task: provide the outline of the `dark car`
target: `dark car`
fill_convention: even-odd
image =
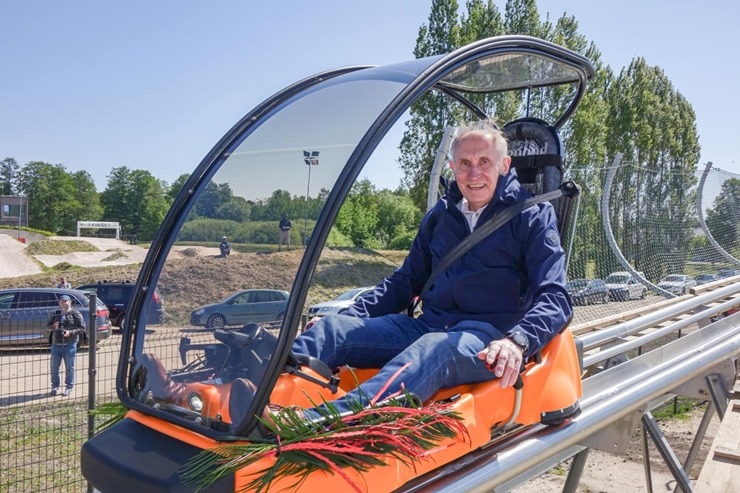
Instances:
[[[598,302],[603,303],[608,303],[609,299],[609,292],[603,279],[577,279],[568,282],[565,287],[572,299],[574,304],[581,305],[587,305]]]
[[[93,284],[87,284],[79,286],[75,289],[96,293],[98,296],[109,309],[111,322],[115,326],[121,328],[125,320],[130,301],[132,297],[135,284],[130,281],[113,282],[109,281],[100,281]],[[165,316],[164,303],[159,291],[155,288],[148,306],[147,315],[147,325],[163,323]]]
[[[737,276],[738,275],[740,275],[740,270],[736,269],[723,269],[718,272],[717,276],[719,279]]]
[[[718,277],[712,274],[699,274],[694,277],[694,279],[698,285],[706,284],[714,281],[718,280]]]
[[[0,290],[0,346],[50,345],[51,331],[47,324],[50,315],[59,309],[59,296],[68,295],[71,299],[73,307],[80,311],[85,321],[86,326],[89,326],[90,309],[89,291],[51,288],[18,288]],[[111,327],[109,317],[109,311],[103,302],[98,298],[96,310],[96,319],[97,339],[101,340],[109,337],[111,333]],[[82,345],[87,345],[89,335],[85,334],[80,341]]]
[[[199,307],[192,312],[190,318],[190,324],[196,326],[203,326],[209,328],[218,329],[228,326],[242,325],[252,322],[268,322],[279,321],[284,318],[289,296],[287,291],[267,289],[250,289],[236,292],[218,303]]]

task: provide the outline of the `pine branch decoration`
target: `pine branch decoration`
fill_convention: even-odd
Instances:
[[[271,420],[260,419],[261,423],[275,434],[275,440],[267,443],[228,444],[204,451],[184,466],[180,477],[184,483],[200,491],[225,476],[230,475],[264,458],[274,458],[275,462],[271,467],[255,472],[255,478],[245,487],[260,492],[266,491],[274,481],[285,478],[295,477],[289,488],[297,488],[314,472],[323,471],[339,475],[357,492],[363,491],[345,472],[347,467],[363,473],[375,467],[387,466],[384,457],[390,456],[412,467],[424,460],[432,460],[429,452],[446,439],[458,437],[467,442],[470,438],[460,416],[451,410],[449,404],[434,403],[428,406],[403,407],[392,403],[388,406],[357,410],[353,415],[342,417],[330,403],[325,403],[324,421],[320,423],[306,421],[298,411],[286,407]]]

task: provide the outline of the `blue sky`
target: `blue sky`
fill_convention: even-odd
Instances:
[[[68,2],[38,0],[2,3],[0,7],[0,159],[13,156],[21,165],[33,160],[64,164],[69,171],[89,170],[99,190],[106,188],[106,176],[114,166],[148,170],[156,177],[171,183],[179,174],[190,173],[221,136],[250,109],[280,89],[315,72],[348,65],[393,63],[411,58],[419,26],[427,21],[432,0],[376,0],[361,2],[346,0],[264,2],[176,0],[112,2]],[[540,13],[556,19],[565,11],[578,19],[581,32],[601,50],[603,59],[617,73],[638,55],[663,69],[674,85],[694,106],[702,149],[701,164],[711,160],[716,167],[740,174],[740,158],[736,150],[737,119],[740,112],[737,23],[740,18],[740,3],[734,0],[696,1],[623,0],[618,2],[538,0]],[[502,10],[505,2],[495,2]]]

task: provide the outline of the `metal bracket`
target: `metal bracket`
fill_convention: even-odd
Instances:
[[[714,387],[718,392],[721,386],[723,396],[725,400],[730,397],[725,389],[729,389],[733,386],[736,376],[736,371],[735,366],[732,360],[724,360],[719,364],[706,372],[692,379],[673,389],[671,393],[685,397],[700,400],[706,400],[713,399],[712,393]],[[726,404],[722,408],[726,408]]]
[[[688,474],[685,472],[673,450],[668,443],[654,418],[648,410],[642,418],[643,430],[643,458],[647,483],[647,491],[652,493],[652,482],[649,461],[649,451],[647,445],[647,435],[649,434],[668,468],[682,490],[686,493],[692,493],[693,491]]]
[[[609,426],[579,442],[582,446],[615,454],[625,454],[634,432],[640,424],[640,420],[645,410],[639,409],[614,422]]]

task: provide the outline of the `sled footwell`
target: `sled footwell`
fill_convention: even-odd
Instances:
[[[81,468],[84,476],[95,488],[103,493],[111,491],[129,491],[139,493],[190,493],[193,487],[187,487],[179,481],[178,470],[203,449],[188,444],[143,425],[131,419],[123,419],[107,430],[84,443],[81,452]],[[229,476],[222,479],[202,491],[210,493],[227,492],[234,492],[234,476]]]

